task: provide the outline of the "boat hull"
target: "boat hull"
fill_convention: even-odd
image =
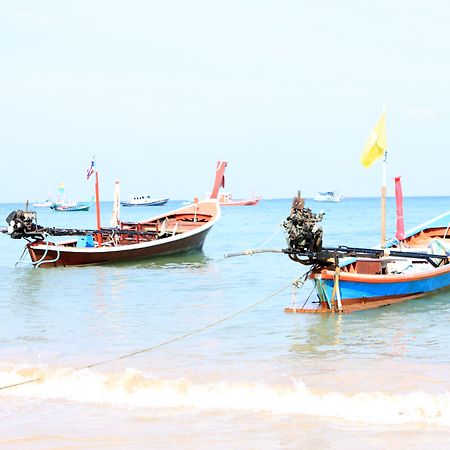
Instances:
[[[161,206],[166,205],[169,199],[167,198],[165,199],[160,199],[152,201],[146,202],[137,203],[135,202],[125,201],[121,202],[121,205],[125,207],[147,206]]]
[[[202,232],[182,239],[173,240],[167,239],[167,242],[157,241],[147,244],[137,244],[124,247],[105,247],[105,249],[68,247],[68,248],[53,245],[48,247],[44,244],[27,246],[32,262],[37,263],[42,260],[38,267],[53,267],[83,265],[100,264],[109,264],[123,262],[129,262],[150,259],[159,256],[182,253],[198,250],[202,248],[209,230],[207,229]]]
[[[411,275],[365,275],[346,273],[341,273],[339,279],[339,292],[335,294],[335,299],[340,296],[343,312],[377,307],[421,297],[450,287],[450,265],[440,268],[436,268],[422,273]],[[318,274],[314,275],[317,290],[320,294],[322,306],[329,309],[333,296],[333,289],[335,281],[335,272],[325,270]]]
[[[232,200],[224,202],[220,202],[221,207],[222,206],[254,206],[258,204],[260,199],[261,198],[255,198],[257,199],[239,200]]]
[[[294,306],[284,309],[288,312],[348,312],[386,306],[391,304],[422,297],[445,290],[450,289],[450,238],[449,234],[450,212],[437,217],[422,225],[408,232],[401,242],[395,239],[388,241],[386,245],[386,257],[380,260],[352,257],[348,257],[341,260],[339,269],[329,268],[315,269],[310,276],[314,281],[319,302],[313,307],[309,306],[300,308]],[[445,259],[434,259],[434,265],[422,255],[440,255]],[[422,257],[406,256],[407,252],[416,252]],[[390,250],[397,250],[397,256],[391,258],[389,254]],[[402,250],[406,252],[404,257],[399,257],[398,250]]]
[[[63,212],[72,212],[83,211],[87,211],[89,210],[91,205],[84,205],[82,206],[73,206],[75,207],[56,206],[53,208],[52,209],[56,211]]]
[[[341,199],[327,199],[315,198],[313,199],[315,202],[330,203],[336,203],[341,201]]]
[[[138,235],[132,235],[128,236],[125,243],[116,243],[103,241],[102,246],[77,246],[77,240],[73,239],[58,243],[35,241],[28,244],[27,248],[33,264],[37,267],[52,267],[99,264],[109,264],[150,259],[159,256],[184,253],[201,249],[210,230],[220,217],[220,207],[216,201],[209,201],[190,205],[164,215],[160,215],[139,223],[122,223],[121,231],[127,234],[127,229],[133,234],[133,230],[140,229],[145,232],[146,227],[152,226],[158,221],[166,229],[163,234],[162,228],[154,233],[154,237],[150,240],[140,239]],[[164,225],[165,221],[169,225]]]

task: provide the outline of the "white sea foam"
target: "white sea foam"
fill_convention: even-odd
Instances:
[[[133,369],[129,369],[122,373],[104,374],[91,370],[75,370],[71,368],[52,369],[31,367],[4,367],[0,368],[0,386],[26,381],[32,378],[43,377],[42,381],[0,391],[0,395],[47,400],[62,400],[80,403],[112,405],[118,407],[153,408],[187,408],[200,411],[211,410],[235,410],[245,412],[255,412],[323,417],[332,417],[368,423],[390,424],[413,423],[424,423],[450,427],[450,393],[434,394],[423,392],[415,392],[393,395],[380,392],[361,392],[350,395],[332,391],[322,392],[309,388],[300,380],[293,380],[292,385],[276,386],[247,382],[227,382],[193,383],[185,379],[174,380],[153,378]]]

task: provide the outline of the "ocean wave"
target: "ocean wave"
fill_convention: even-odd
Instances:
[[[184,379],[160,379],[133,369],[128,369],[120,373],[104,374],[91,369],[56,368],[21,366],[4,366],[0,367],[0,387],[33,379],[38,381],[16,387],[0,390],[0,397],[8,397],[71,401],[79,403],[112,405],[118,407],[151,408],[155,409],[170,408],[186,408],[200,412],[211,410],[233,410],[242,412],[299,415],[333,418],[376,424],[424,423],[450,427],[450,393],[432,394],[420,391],[393,395],[381,392],[359,392],[352,394],[346,394],[334,391],[320,391],[306,386],[301,379],[294,379],[290,385],[267,385],[260,382],[232,382],[220,381],[197,383]]]

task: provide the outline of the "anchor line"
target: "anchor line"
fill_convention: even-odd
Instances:
[[[283,292],[293,284],[296,284],[301,280],[299,279],[273,292],[267,296],[231,314],[201,327],[169,339],[160,342],[151,346],[109,359],[74,368],[75,371],[92,368],[118,361],[151,351],[200,333],[236,317],[258,306]],[[32,379],[7,385],[0,386],[0,390],[5,390],[11,388],[42,381],[45,379],[45,376],[40,376]]]

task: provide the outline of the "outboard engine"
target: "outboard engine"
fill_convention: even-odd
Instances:
[[[7,231],[11,238],[15,239],[19,239],[29,237],[38,238],[42,238],[42,229],[37,225],[36,220],[36,212],[32,211],[14,210],[7,216],[6,221],[8,225]]]
[[[304,207],[304,199],[300,197],[300,192],[297,198],[295,196],[290,214],[283,223],[283,227],[287,230],[287,241],[289,249],[304,252],[312,252],[316,253],[322,251],[322,243],[323,231],[320,222],[322,221],[324,214],[323,212],[317,214],[313,213],[311,209]]]

